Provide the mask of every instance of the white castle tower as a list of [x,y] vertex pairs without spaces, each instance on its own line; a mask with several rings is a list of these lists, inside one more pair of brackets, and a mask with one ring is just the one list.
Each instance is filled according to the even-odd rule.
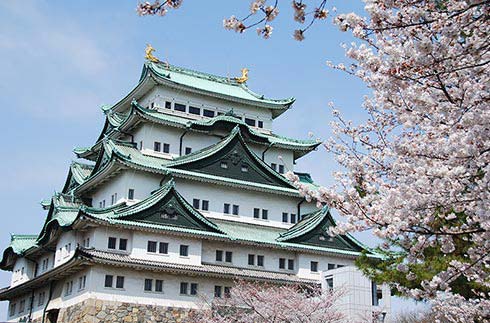
[[[273,100],[252,92],[246,85],[247,73],[233,79],[198,72],[160,62],[149,51],[137,86],[116,104],[102,107],[107,121],[93,146],[75,149],[76,156],[83,161],[72,161],[65,184],[61,191],[41,204],[48,215],[38,235],[12,235],[11,244],[4,251],[0,269],[12,271],[11,285],[0,290],[0,299],[9,301],[8,322],[180,322],[190,310],[199,306],[200,296],[223,297],[237,279],[283,284],[321,284],[321,271],[352,265],[365,247],[349,236],[329,237],[325,230],[334,222],[327,208],[318,209],[314,203],[308,203],[284,176],[285,171],[294,171],[294,163],[320,145],[316,141],[285,138],[272,132],[273,121],[289,109],[295,99]],[[309,174],[297,173],[303,183],[316,187]]]

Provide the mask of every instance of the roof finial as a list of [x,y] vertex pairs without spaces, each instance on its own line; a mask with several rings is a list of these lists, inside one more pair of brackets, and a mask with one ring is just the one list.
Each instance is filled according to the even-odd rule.
[[236,77],[235,80],[240,84],[245,83],[248,79],[248,74],[249,70],[247,68],[243,68],[241,69],[242,75],[240,77]]
[[150,61],[153,62],[158,63],[159,61],[159,59],[153,55],[153,52],[156,50],[150,45],[152,44],[147,44],[147,46],[145,50],[145,59]]

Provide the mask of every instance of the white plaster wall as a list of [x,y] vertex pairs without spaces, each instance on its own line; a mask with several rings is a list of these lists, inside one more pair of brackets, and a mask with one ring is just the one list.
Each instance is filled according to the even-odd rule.
[[35,265],[34,262],[25,258],[22,257],[17,259],[13,268],[11,280],[11,287],[18,285],[30,279],[34,276]]
[[[209,211],[203,211],[202,214],[206,216],[223,218],[258,224],[284,227],[282,220],[282,213],[285,212],[297,214],[297,204],[301,201],[301,197],[292,197],[256,191],[250,191],[224,186],[198,182],[177,178],[176,181],[176,187],[180,194],[182,194],[186,200],[192,203],[193,199],[197,198],[201,200],[209,200]],[[235,204],[239,205],[239,215],[223,214],[224,203]],[[268,209],[268,220],[254,219],[254,208]]]
[[[77,244],[81,242],[80,236],[76,230],[72,230],[61,233],[56,245],[55,260],[55,267],[59,266],[68,261],[74,254],[77,247]],[[67,247],[67,246],[69,246],[69,251]]]
[[[262,154],[266,149],[268,150],[265,152],[264,159],[265,163],[270,166],[273,163],[277,165],[285,165],[285,172],[294,170],[294,160],[293,151],[279,148],[272,147],[268,149],[267,146],[263,145],[251,144],[250,146],[251,148],[259,158],[262,158]],[[278,168],[275,169],[278,171]]]
[[161,86],[156,86],[151,90],[140,98],[139,102],[142,106],[147,107],[153,102],[156,107],[163,109],[171,113],[182,115],[186,115],[181,112],[165,109],[165,101],[170,101],[193,106],[201,108],[201,115],[203,107],[204,108],[225,113],[232,109],[233,109],[235,114],[241,117],[245,117],[252,118],[256,120],[261,120],[264,124],[264,128],[268,129],[272,129],[272,114],[269,109],[257,107],[236,103],[207,96],[199,95],[184,91],[179,90],[175,90]]
[[[201,261],[202,239],[194,239],[174,236],[163,233],[159,234],[154,234],[134,231],[133,236],[133,247],[131,253],[131,257],[140,259],[183,264],[194,265],[201,265]],[[167,242],[168,244],[168,254],[166,255],[158,253],[158,245],[157,248],[157,253],[151,253],[147,252],[147,245],[148,241]],[[188,256],[180,256],[180,245],[188,245]]]
[[[142,153],[165,158],[174,158],[179,156],[180,150],[180,139],[185,130],[173,127],[156,124],[144,123],[134,131],[134,141],[137,145],[138,149],[140,149],[140,142],[143,142],[143,146]],[[185,147],[191,147],[193,152],[202,149],[220,141],[219,137],[201,133],[189,132],[184,135],[182,143],[182,155],[185,155]],[[161,142],[161,148],[163,151],[163,143],[166,143],[170,145],[169,154],[163,153],[154,153],[154,142]]]
[[[214,294],[214,286],[233,286],[232,281],[225,279],[221,280],[217,279],[182,275],[174,275],[167,273],[162,273],[147,271],[137,271],[119,268],[97,266],[92,268],[91,295],[98,299],[109,301],[127,302],[141,304],[178,307],[195,308],[199,306],[202,302],[201,297],[211,298]],[[104,281],[107,274],[114,276],[114,281],[116,276],[125,276],[124,289],[110,288],[104,287]],[[144,291],[144,281],[146,278],[151,279],[159,279],[163,280],[163,293]],[[180,282],[198,283],[198,296],[180,295]]]
[[[28,316],[30,311],[30,298],[33,294],[31,292],[27,293],[12,299],[9,301],[9,305],[7,309],[6,317],[7,321],[12,322],[18,322],[20,319]],[[32,311],[31,318],[35,319],[42,316],[43,311],[49,296],[49,286],[44,286],[34,290],[34,300],[32,304]],[[39,294],[42,292],[46,293],[45,294],[44,302],[42,305],[38,305]],[[21,300],[25,300],[25,308],[23,312],[19,314],[19,308]],[[14,303],[16,304],[16,310],[14,315],[10,315],[10,305]]]
[[92,203],[94,207],[98,208],[102,200],[106,201],[106,207],[111,206],[111,195],[117,193],[117,199],[116,204],[128,198],[128,189],[134,189],[134,199],[139,200],[147,198],[151,192],[159,188],[160,182],[163,176],[161,175],[138,171],[132,170],[124,170],[111,179],[103,185],[98,187],[95,191],[91,193]]
[[[298,265],[296,253],[291,251],[273,249],[269,248],[263,248],[256,246],[246,246],[237,244],[222,242],[205,241],[203,244],[202,257],[202,262],[207,263],[237,267],[254,269],[290,273],[297,273],[298,269]],[[231,264],[224,261],[224,253],[222,262],[216,261],[216,250],[231,251],[233,254],[233,260]],[[294,270],[283,269],[279,269],[279,258],[294,259],[295,263]],[[257,255],[264,255],[264,266],[262,267],[248,265],[248,254],[255,254],[255,265],[257,261]],[[286,269],[287,267],[287,259],[286,261]]]
[[[91,247],[100,250],[107,250],[113,252],[118,252],[126,254],[130,254],[133,247],[133,236],[134,232],[130,230],[113,227],[101,226],[94,229],[93,230],[91,241]],[[117,239],[116,244],[116,249],[108,249],[108,241],[109,237],[114,237]],[[119,250],[119,242],[121,238],[123,239],[127,239],[127,246],[126,251],[122,250]]]
[[[299,265],[298,276],[303,278],[314,279],[320,279],[320,272],[327,270],[329,263],[337,265],[350,266],[354,265],[354,260],[346,258],[330,256],[316,255],[317,254],[300,253],[298,256],[298,261]],[[311,272],[311,264],[312,260],[318,262],[318,272]]]

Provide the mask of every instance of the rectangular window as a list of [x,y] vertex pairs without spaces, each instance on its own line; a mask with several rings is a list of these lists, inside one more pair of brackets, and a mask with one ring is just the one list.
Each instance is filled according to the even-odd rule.
[[278,165],[278,169],[280,174],[284,174],[284,168],[285,170],[284,165]]
[[231,287],[226,287],[225,285],[224,290],[224,294],[225,298],[226,298],[230,297]]
[[227,169],[228,167],[228,166],[227,162],[221,161],[220,163],[220,167],[224,169]]
[[248,265],[250,265],[254,266],[255,264],[255,255],[253,254],[248,254]]
[[291,221],[290,222],[294,224],[295,222],[296,224],[296,214],[292,214],[290,215]]
[[180,245],[180,256],[182,256],[187,257],[188,255],[189,246],[187,245]]
[[159,142],[154,142],[154,151],[159,152],[161,151],[161,143]]
[[70,295],[72,291],[71,292],[70,286],[70,282],[67,282],[65,288],[65,296]]
[[111,195],[111,205],[115,204],[114,203],[114,195]]
[[140,141],[139,144],[139,150],[143,150],[143,141]]
[[214,297],[219,298],[223,297],[222,296],[222,286],[215,286],[214,289]]
[[164,143],[163,146],[163,152],[165,153],[169,153],[170,149],[170,145],[168,143]]
[[128,239],[124,239],[122,237],[119,241],[119,250],[123,250],[123,251],[127,250],[127,245]]
[[112,287],[113,285],[113,275],[105,275],[105,280],[104,287]]
[[191,295],[197,295],[198,291],[198,284],[196,283],[191,283],[191,287],[190,292]]
[[189,106],[189,113],[192,114],[196,115],[200,115],[200,108],[195,107],[191,106]]
[[42,306],[44,304],[45,298],[45,292],[41,292],[43,293],[39,293],[38,298],[38,306]]
[[246,173],[250,170],[249,169],[248,165],[244,164],[242,164],[241,167],[241,171],[245,173]]
[[294,260],[292,259],[288,259],[288,270],[294,270]]
[[156,281],[155,279],[155,291],[158,292],[163,292],[163,280],[161,280],[157,279]]
[[238,215],[239,213],[239,205],[233,205],[233,210],[232,214],[234,215]]
[[263,121],[258,121],[258,126],[259,128],[263,128]]
[[282,214],[282,222],[284,223],[288,223],[288,219],[289,217],[288,213],[284,212]]
[[328,277],[326,278],[326,282],[328,289],[328,290],[332,290],[334,286],[333,283],[333,277]]
[[245,123],[250,126],[255,126],[256,121],[254,119],[246,118],[245,119]]
[[315,261],[311,261],[310,264],[310,268],[311,272],[318,272],[318,262]]
[[262,211],[262,219],[267,220],[268,218],[268,210],[264,209]]
[[260,216],[260,209],[258,208],[254,208],[254,218],[259,218]]
[[114,237],[109,237],[108,240],[108,249],[116,249],[116,243],[117,239]]
[[371,302],[373,306],[377,306],[379,305],[378,292],[378,285],[374,282],[372,280],[371,285]]
[[157,242],[155,241],[148,241],[147,246],[147,252],[154,253],[156,253],[157,247]]
[[225,262],[231,263],[232,261],[232,252],[230,251],[226,251],[225,254]]
[[178,103],[174,103],[174,110],[182,112],[186,112],[186,105]]
[[79,289],[81,290],[85,289],[86,285],[86,275],[85,275],[81,277],[81,281],[79,283]]
[[116,281],[116,288],[120,288],[120,289],[124,288],[124,276],[117,276]]
[[198,199],[193,199],[193,206],[195,209],[199,209],[200,207],[200,200]]
[[190,147],[186,147],[185,150],[185,155],[191,154],[192,152],[192,148]]
[[211,117],[211,118],[215,116],[215,112],[213,110],[205,109],[203,111],[203,116],[207,117]]
[[152,279],[145,279],[144,284],[144,290],[147,291],[152,291],[152,287],[153,281]]
[[9,314],[11,316],[15,315],[16,309],[16,303],[12,303],[11,305],[10,303]]
[[330,270],[337,268],[336,267],[336,265],[331,263],[328,263],[327,265],[327,269]]
[[171,102],[169,101],[165,101],[165,108],[167,109],[171,109]]
[[271,163],[271,168],[276,171],[277,169],[277,164],[275,163]]
[[25,300],[21,300],[19,306],[19,313],[23,313],[25,309]]
[[202,200],[202,204],[201,209],[204,211],[208,211],[209,209],[209,201],[207,200]]
[[221,261],[219,262],[223,261],[223,251],[221,250],[216,250],[216,261]]
[[159,253],[162,254],[168,254],[168,243],[164,242],[160,242],[159,245]]
[[264,265],[264,256],[262,255],[258,255],[257,258],[257,266],[263,267]]
[[133,200],[134,198],[134,189],[129,189],[128,192],[128,198],[129,200]]
[[230,214],[230,204],[226,203],[224,205],[223,213],[226,214]]
[[279,258],[279,269],[285,269],[285,263],[286,259],[284,258]]
[[185,295],[189,294],[188,293],[188,283],[186,282],[181,282],[180,285],[180,294]]

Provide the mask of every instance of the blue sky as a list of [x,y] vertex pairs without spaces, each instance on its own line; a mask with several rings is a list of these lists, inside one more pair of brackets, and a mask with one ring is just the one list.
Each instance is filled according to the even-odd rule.
[[[237,76],[242,66],[250,69],[248,85],[255,91],[274,98],[296,97],[297,101],[293,108],[275,122],[275,132],[292,137],[306,138],[310,131],[323,140],[330,136],[329,123],[331,119],[327,103],[333,101],[348,119],[359,121],[366,117],[361,107],[362,97],[370,92],[360,81],[346,74],[327,68],[325,61],[347,62],[340,44],[352,42],[348,34],[339,32],[330,22],[320,22],[307,32],[305,42],[296,42],[291,35],[296,26],[293,20],[289,2],[284,0],[270,40],[263,40],[252,30],[242,35],[222,29],[222,19],[233,14],[240,16],[247,12],[250,1],[198,1],[186,0],[180,10],[172,11],[165,17],[138,17],[135,12],[136,1],[25,1],[0,1],[0,106],[2,110],[3,156],[0,160],[3,176],[0,182],[0,197],[3,224],[0,228],[0,248],[7,247],[11,233],[39,233],[45,214],[38,203],[63,187],[69,163],[74,157],[72,150],[75,146],[87,146],[94,142],[103,124],[103,119],[99,105],[114,103],[129,92],[137,82],[142,67],[145,44],[150,43],[157,49],[156,56],[173,64],[220,75]],[[320,150],[298,161],[298,170],[309,171],[316,181],[325,184],[332,183],[331,172],[338,168],[332,156]],[[339,12],[362,11],[362,1],[331,1]],[[10,273],[1,272],[0,285],[8,285]],[[367,233],[359,238],[370,245],[374,241]],[[5,318],[5,303],[0,306],[0,320]]]

